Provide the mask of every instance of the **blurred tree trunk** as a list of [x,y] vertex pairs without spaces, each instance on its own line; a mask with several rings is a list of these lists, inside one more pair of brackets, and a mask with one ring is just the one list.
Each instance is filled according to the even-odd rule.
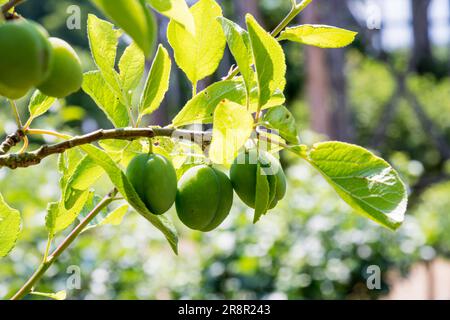
[[430,27],[429,14],[428,16],[431,0],[411,0],[412,15],[413,35],[414,43],[413,52],[410,63],[410,69],[415,71],[422,72],[432,71],[434,61],[432,52],[429,27]]
[[[347,81],[345,73],[345,49],[330,49],[326,50],[309,46],[305,47],[306,52],[307,70],[307,92],[311,114],[311,127],[313,130],[326,135],[331,139],[335,139],[343,141],[352,141],[353,135],[353,129],[347,96]],[[346,27],[347,23],[348,12],[346,12],[347,6],[343,5],[342,0],[330,0],[325,2],[311,4],[301,17],[305,20],[301,22],[312,23],[329,24],[341,27]]]
[[259,6],[259,0],[232,0],[234,1],[235,9],[237,16],[238,22],[241,26],[245,26],[245,15],[248,13],[252,14],[255,18],[260,24],[264,25],[262,18],[261,12]]
[[427,292],[427,299],[430,300],[435,300],[436,298],[436,288],[435,284],[436,280],[434,269],[434,265],[433,260],[429,261],[426,261],[425,264],[426,275],[427,279],[426,278]]

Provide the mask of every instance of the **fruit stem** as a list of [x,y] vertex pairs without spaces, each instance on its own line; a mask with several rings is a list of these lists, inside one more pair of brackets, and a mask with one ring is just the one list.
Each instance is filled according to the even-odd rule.
[[[309,5],[312,1],[313,0],[303,0],[302,2],[296,5],[293,1],[292,3],[292,7],[288,14],[287,15],[274,30],[270,33],[271,35],[272,36],[276,38],[287,26],[293,19]],[[228,74],[224,79],[225,80],[230,80],[232,79],[239,74],[239,67],[237,66],[231,68]]]
[[23,145],[19,152],[19,154],[20,154],[24,153],[27,149],[29,145],[29,140],[27,136],[24,136],[23,139],[24,144]]
[[11,299],[12,300],[19,300],[31,292],[36,283],[40,280],[45,273],[50,267],[57,259],[74,241],[78,236],[93,219],[101,212],[103,208],[107,207],[114,199],[117,193],[116,188],[103,198],[103,199],[77,226],[64,240],[55,250],[52,254],[41,263],[36,271]]
[[303,0],[300,4],[296,5],[293,4],[293,5],[289,13],[271,33],[272,37],[277,37],[287,26],[295,17],[309,5],[312,1],[313,0]]
[[21,130],[23,126],[22,125],[22,124],[18,110],[15,101],[8,99],[9,102],[13,112],[16,122],[17,125],[19,130]]
[[148,153],[149,155],[153,153],[153,145],[152,138],[149,138],[148,141],[149,145],[149,149]]
[[1,7],[2,13],[2,14],[6,15],[9,11],[11,9],[17,6],[26,0],[10,0],[10,1],[6,3]]
[[38,129],[34,129],[28,128],[30,129],[26,129],[25,134],[36,135],[48,135],[60,138],[65,140],[73,138],[72,137],[72,136],[54,131],[50,130]]
[[192,83],[192,97],[195,97],[197,93],[197,83]]

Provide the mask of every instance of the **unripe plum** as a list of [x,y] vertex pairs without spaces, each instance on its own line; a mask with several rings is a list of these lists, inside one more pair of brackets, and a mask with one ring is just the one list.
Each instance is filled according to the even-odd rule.
[[158,154],[142,154],[135,157],[129,164],[127,168],[126,174],[137,193],[152,214],[160,215],[168,211],[175,201],[177,190],[177,179],[176,172],[171,162],[163,156]]
[[188,227],[192,229],[207,232],[216,228],[223,222],[230,212],[233,200],[233,191],[231,183],[227,176],[221,171],[206,165],[200,165],[189,169],[180,179],[176,199],[176,207],[178,216],[183,223]]
[[50,43],[47,38],[48,35],[42,27],[35,23],[27,21],[23,19],[20,19],[0,24],[0,85],[3,87],[2,92],[16,98],[25,94],[28,90],[42,82],[48,75],[49,71],[49,67],[52,61],[52,52]]
[[75,51],[68,43],[63,40],[56,38],[49,38],[53,51],[53,60],[50,66],[50,72],[48,76],[38,87],[39,90],[46,95],[59,98],[63,98],[79,90],[82,84],[83,78],[82,66],[80,60]]
[[269,153],[261,151],[259,153],[254,149],[253,149],[238,156],[235,160],[230,169],[230,178],[234,189],[241,200],[248,206],[255,209],[257,173],[258,163],[259,163],[262,171],[257,174],[264,174],[268,181],[269,187],[269,198],[271,201],[269,204],[269,209],[274,208],[281,199],[285,196],[286,190],[286,178],[282,168],[278,160],[274,156]]

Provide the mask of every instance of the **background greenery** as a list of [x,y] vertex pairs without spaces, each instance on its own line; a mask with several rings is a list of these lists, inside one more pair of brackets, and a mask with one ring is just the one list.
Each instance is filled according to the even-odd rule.
[[[397,233],[393,233],[353,213],[320,177],[304,163],[292,158],[287,154],[283,155],[289,181],[288,195],[280,205],[256,225],[252,225],[252,214],[237,199],[230,216],[220,228],[209,234],[194,233],[178,223],[181,236],[179,257],[173,254],[160,234],[134,212],[129,212],[120,226],[107,226],[86,232],[60,259],[49,271],[37,289],[50,292],[65,289],[69,266],[79,266],[82,274],[81,290],[68,290],[69,299],[88,299],[245,298],[285,298],[294,299],[377,298],[389,292],[388,270],[398,270],[405,274],[418,261],[430,261],[438,257],[448,257],[450,253],[450,219],[448,214],[450,186],[446,179],[450,173],[450,162],[442,157],[424,130],[417,115],[411,111],[411,101],[401,98],[377,150],[396,167],[410,186],[411,198],[406,221]],[[19,288],[39,263],[46,241],[44,222],[47,203],[59,198],[56,158],[46,159],[39,167],[16,170],[0,169],[0,189],[8,202],[23,214],[23,230],[14,252],[0,262],[0,297],[8,297]],[[348,83],[347,92],[355,133],[354,142],[369,147],[384,107],[394,93],[398,84],[386,59],[374,54],[361,43],[345,51],[345,72]],[[88,1],[77,1],[82,13],[82,30],[68,30],[66,26],[66,9],[73,1],[29,1],[20,8],[20,13],[42,23],[52,35],[65,39],[75,46],[82,58],[85,70],[94,69],[89,53],[85,26],[88,12],[97,12]],[[450,79],[440,67],[406,75],[406,85],[417,98],[426,114],[450,144]],[[87,132],[110,124],[87,96],[79,92],[52,108],[50,115],[36,120],[35,127],[75,133]],[[311,114],[305,95],[307,86],[304,49],[295,45],[287,45],[288,81],[287,94],[289,107],[299,118],[298,126],[303,143],[322,141],[324,137],[311,131]],[[191,94],[187,81],[179,70],[174,70],[174,82],[163,109],[153,118],[152,123],[166,124]],[[259,1],[259,12],[269,30],[286,12],[290,1],[268,1]],[[380,266],[383,276],[382,290],[369,291],[366,286],[366,267],[374,264]],[[0,128],[8,134],[16,129],[6,102],[0,100]],[[400,72],[410,53],[402,51],[389,52],[390,60]],[[229,17],[236,14],[236,1],[221,1]],[[229,56],[214,77],[218,78],[229,70]],[[102,190],[109,190],[108,180],[102,180],[96,186]],[[25,115],[27,99],[22,99],[21,109]]]

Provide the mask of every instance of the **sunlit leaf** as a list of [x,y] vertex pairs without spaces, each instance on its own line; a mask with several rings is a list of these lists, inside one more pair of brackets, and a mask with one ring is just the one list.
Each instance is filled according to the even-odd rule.
[[115,94],[107,84],[99,71],[93,71],[85,73],[82,88],[94,101],[97,105],[105,114],[115,127],[126,127],[129,123],[129,116],[126,107]]
[[251,43],[255,67],[257,75],[259,92],[259,107],[264,106],[275,92],[277,90],[283,91],[286,84],[285,73],[286,75],[286,64],[283,50],[277,40],[274,38],[260,26],[253,16],[248,13],[246,20]]
[[[185,105],[172,121],[172,125],[176,127],[197,123],[212,123],[214,111],[217,106],[222,100],[226,99],[241,105],[246,105],[247,97],[244,83],[241,80],[237,79],[235,80],[226,80],[217,82],[200,92],[189,101]],[[278,91],[272,96],[268,102],[264,105],[262,109],[270,108],[284,103],[285,99],[283,95]],[[258,105],[258,94],[256,86],[251,93],[251,97],[250,112],[256,112]]]
[[147,114],[150,114],[157,109],[160,105],[169,87],[169,82],[171,67],[171,61],[167,50],[160,44],[147,79],[144,90],[141,97],[139,108],[140,116]]
[[278,134],[282,137],[287,141],[293,144],[299,144],[299,141],[295,119],[291,113],[287,108],[283,106],[273,108],[269,109],[265,115],[264,114],[263,120],[267,126],[273,129],[277,130]]
[[63,200],[56,202],[49,203],[47,208],[46,223],[46,227],[50,237],[52,237],[59,232],[64,230],[72,224],[76,219],[80,213],[89,197],[90,193],[89,191],[83,191],[79,196],[71,207],[70,209],[66,209],[64,205]]
[[31,291],[30,294],[37,296],[39,296],[49,298],[55,300],[65,300],[67,297],[67,292],[64,290],[62,290],[55,293],[48,293],[35,291]]
[[157,11],[180,24],[185,27],[187,31],[194,35],[195,35],[195,25],[194,18],[187,5],[185,0],[147,0],[148,3]]
[[0,193],[0,258],[5,256],[12,250],[15,245],[17,239],[20,232],[21,223],[21,219],[19,211],[10,207],[4,200],[2,195]]
[[119,62],[120,77],[122,90],[130,97],[133,91],[139,84],[143,75],[145,66],[145,58],[142,50],[133,42],[125,50]]
[[331,26],[323,25],[314,25],[309,24],[288,28],[280,34],[278,40],[288,40],[308,45],[324,48],[339,48],[347,46],[353,42],[357,34],[357,32],[347,30]]
[[213,136],[209,152],[209,157],[214,163],[223,164],[230,164],[236,157],[240,149],[250,137],[253,130],[254,119],[244,106],[225,100],[216,107],[214,114]]
[[213,0],[200,0],[189,9],[194,16],[195,26],[195,35],[192,34],[181,25],[173,20],[169,23],[167,34],[168,40],[174,51],[176,63],[184,71],[191,82],[195,85],[197,82],[210,75],[216,70],[223,56],[226,40],[220,24],[216,18],[222,16],[222,11],[219,5]]
[[143,146],[140,140],[129,141],[119,140],[103,140],[98,143],[108,154],[115,162],[120,164],[125,167],[126,167],[131,160],[137,155],[144,152],[148,152],[148,150],[144,150]]
[[145,1],[135,0],[91,0],[99,9],[130,36],[144,52],[147,57],[150,54],[156,37],[156,24],[152,15],[145,5]]
[[[119,98],[122,99],[122,90],[120,86],[120,79],[115,67],[118,40],[121,34],[119,31],[114,29],[114,25],[104,20],[100,19],[93,14],[89,14],[87,23],[88,33],[88,38],[92,56],[105,81]],[[122,103],[126,103],[123,100]]]
[[237,24],[223,17],[219,17],[219,21],[221,21],[222,27],[227,40],[228,45],[232,54],[236,61],[240,72],[244,80],[246,87],[248,93],[250,93],[254,79],[254,72],[252,68],[253,63],[251,47],[250,41],[248,33]]
[[[98,214],[94,220],[82,231],[84,232],[99,227],[107,225],[116,226],[121,224],[125,215],[128,211],[129,207],[127,203],[118,207],[109,213],[108,210],[104,210]],[[96,200],[95,206],[98,202]]]
[[33,94],[30,100],[28,108],[29,110],[30,115],[30,119],[34,119],[47,112],[55,102],[57,99],[53,97],[50,97],[45,95],[38,90],[36,90]]
[[404,184],[397,173],[387,162],[361,147],[340,142],[326,142],[314,145],[308,153],[306,160],[322,173],[325,178],[342,198],[359,213],[390,229],[394,230],[398,228],[404,220],[404,216],[407,206],[407,192]]
[[72,207],[73,203],[76,199],[82,192],[87,190],[99,179],[105,174],[103,168],[98,165],[89,157],[85,156],[78,164],[72,174],[68,178],[67,184],[64,193],[64,205],[67,210]]

